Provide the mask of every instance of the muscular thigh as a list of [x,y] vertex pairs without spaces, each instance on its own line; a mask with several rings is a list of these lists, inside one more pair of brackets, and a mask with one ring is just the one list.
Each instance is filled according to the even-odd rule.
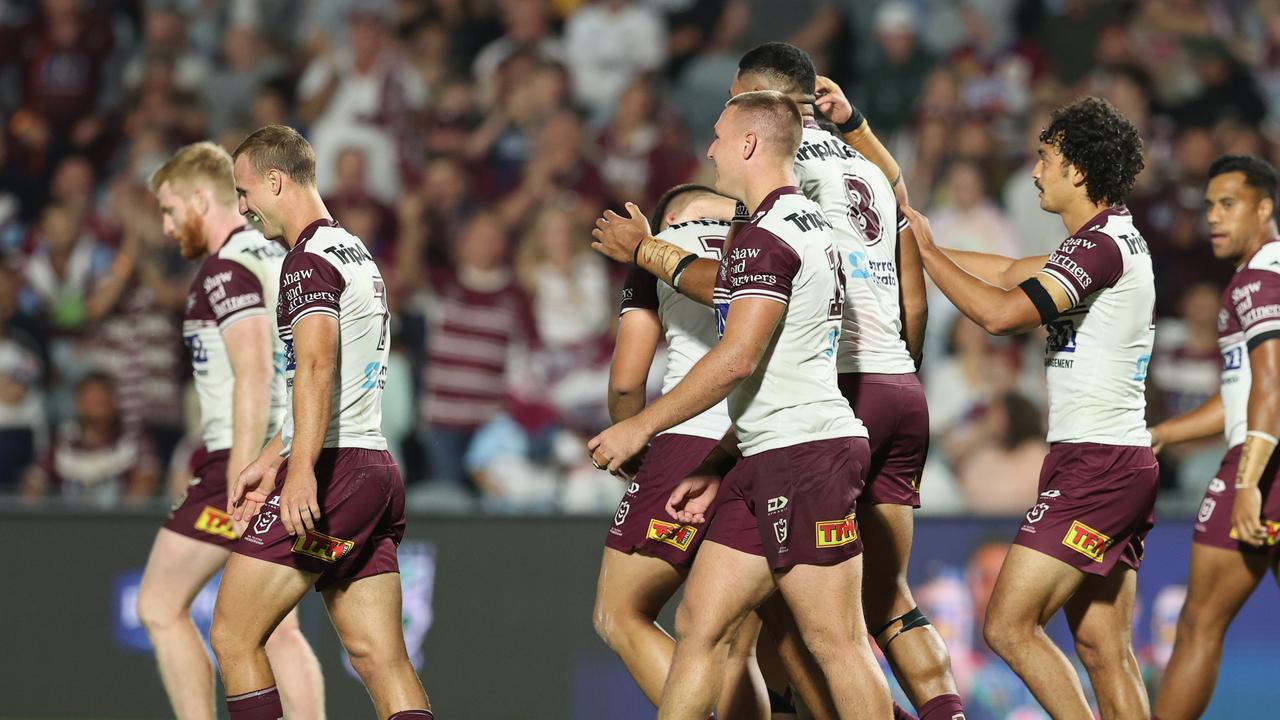
[[606,546],[603,556],[597,584],[597,609],[602,612],[611,612],[621,610],[634,610],[656,616],[684,581],[688,571],[677,567],[664,560],[636,553],[631,555]]
[[776,588],[766,557],[739,551],[708,539],[701,548],[688,577],[683,598],[677,615],[681,633],[687,635],[689,630],[716,639],[728,638],[735,631],[745,616],[761,604]]
[[1060,609],[1083,582],[1084,573],[1058,559],[1021,545],[1012,545],[999,574],[988,608],[987,622],[1033,622],[1042,626]]
[[215,619],[228,623],[239,632],[250,634],[263,642],[280,622],[297,604],[306,592],[316,581],[318,574],[234,553],[227,561],[215,606]]
[[187,607],[209,580],[226,562],[230,552],[217,545],[195,540],[170,530],[162,528],[158,533],[148,560],[140,591],[144,596],[152,599],[163,598],[175,606]]

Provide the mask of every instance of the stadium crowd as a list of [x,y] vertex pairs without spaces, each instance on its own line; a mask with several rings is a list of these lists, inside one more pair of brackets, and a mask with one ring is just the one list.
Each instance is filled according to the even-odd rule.
[[[198,441],[180,322],[194,268],[165,237],[147,178],[181,144],[211,137],[230,150],[254,127],[280,122],[301,128],[316,148],[319,187],[337,220],[366,242],[388,278],[394,341],[382,422],[414,494],[445,502],[477,496],[489,510],[602,510],[617,502],[618,482],[592,468],[582,443],[608,423],[605,399],[620,274],[588,247],[592,219],[629,199],[647,209],[666,187],[708,176],[703,156],[741,52],[765,40],[783,40],[810,51],[821,72],[842,84],[901,163],[914,205],[927,212],[943,245],[1018,257],[1049,252],[1065,233],[1057,218],[1040,210],[1029,172],[1049,109],[1086,92],[1109,98],[1142,131],[1147,164],[1129,204],[1154,256],[1158,298],[1156,348],[1149,387],[1150,422],[1193,408],[1218,390],[1217,306],[1231,267],[1213,259],[1204,225],[1203,192],[1208,164],[1221,154],[1257,154],[1280,164],[1280,7],[1276,0],[651,0],[238,0],[221,4],[192,0],[9,0],[0,8],[0,495],[60,496],[106,506],[175,493]],[[1028,506],[1045,452],[1041,337],[992,338],[936,297],[922,371],[932,416],[933,450],[923,485],[925,512],[1020,513]],[[1166,450],[1162,456],[1166,489],[1195,505],[1223,447]]]

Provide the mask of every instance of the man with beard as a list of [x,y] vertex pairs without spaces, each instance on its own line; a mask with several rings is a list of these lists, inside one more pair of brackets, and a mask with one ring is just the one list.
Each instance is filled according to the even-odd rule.
[[[189,349],[200,406],[203,445],[193,459],[194,478],[156,537],[140,588],[137,610],[155,648],[161,677],[176,716],[184,720],[215,718],[213,674],[204,644],[188,613],[193,599],[213,575],[222,569],[243,527],[227,514],[227,488],[281,426],[285,405],[283,374],[277,366],[284,353],[271,328],[284,249],[244,223],[239,213],[231,158],[222,147],[204,141],[182,148],[150,178],[150,185],[162,209],[164,233],[178,240],[184,259],[205,257],[188,294],[183,331]],[[282,699],[290,717],[323,718],[323,679],[318,661],[301,632],[294,611],[274,630],[266,646],[275,666],[281,669]]]

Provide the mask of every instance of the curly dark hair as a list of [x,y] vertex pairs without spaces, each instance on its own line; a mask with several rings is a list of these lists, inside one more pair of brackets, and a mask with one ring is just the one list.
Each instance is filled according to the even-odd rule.
[[1087,97],[1053,111],[1049,125],[1040,133],[1039,140],[1058,149],[1065,161],[1085,174],[1085,187],[1091,202],[1113,205],[1123,202],[1133,188],[1136,178],[1143,168],[1142,142],[1136,127],[1125,118],[1114,105],[1101,98]]

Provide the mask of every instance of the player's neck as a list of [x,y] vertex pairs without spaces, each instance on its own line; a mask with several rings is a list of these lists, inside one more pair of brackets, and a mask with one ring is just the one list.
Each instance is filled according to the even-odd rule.
[[797,184],[796,178],[793,170],[788,167],[770,172],[764,172],[751,175],[747,178],[744,201],[749,211],[753,216],[766,197],[779,188],[793,186]]
[[1094,203],[1086,198],[1074,203],[1060,214],[1065,227],[1070,235],[1074,235],[1082,230],[1086,224],[1110,206],[1107,202]]
[[236,210],[217,209],[211,214],[205,224],[204,230],[206,245],[209,254],[216,254],[225,244],[233,232],[247,224],[245,220]]
[[284,218],[283,227],[283,234],[288,247],[292,248],[298,243],[301,233],[310,225],[318,220],[332,220],[332,216],[317,192],[313,187],[299,193],[297,198],[289,204],[289,210]]
[[1262,247],[1266,244],[1276,239],[1278,234],[1275,224],[1271,224],[1268,228],[1253,239],[1246,248],[1239,261],[1236,267],[1242,267],[1248,264]]

